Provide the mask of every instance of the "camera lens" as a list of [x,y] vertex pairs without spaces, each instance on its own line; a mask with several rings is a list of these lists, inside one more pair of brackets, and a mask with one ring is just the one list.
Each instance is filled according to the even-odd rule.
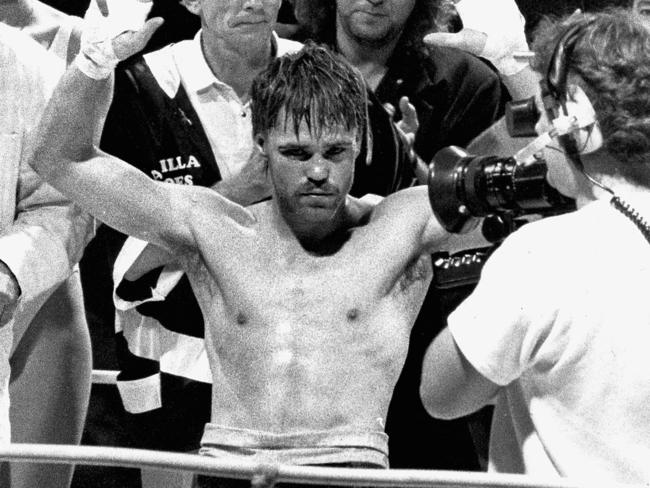
[[514,216],[533,214],[548,215],[570,210],[574,207],[573,201],[563,196],[546,181],[547,168],[544,160],[525,165],[518,164],[513,157],[506,158],[493,156],[472,156],[457,147],[451,146],[438,151],[430,166],[429,181],[429,196],[434,212],[444,227],[451,232],[461,232],[472,217],[482,217],[506,212]]

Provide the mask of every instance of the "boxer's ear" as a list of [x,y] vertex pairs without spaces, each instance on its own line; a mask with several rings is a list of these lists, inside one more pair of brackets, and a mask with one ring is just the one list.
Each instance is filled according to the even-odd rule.
[[256,148],[260,153],[261,154],[266,157],[267,155],[265,147],[266,140],[264,136],[263,135],[258,133],[254,137],[254,141]]

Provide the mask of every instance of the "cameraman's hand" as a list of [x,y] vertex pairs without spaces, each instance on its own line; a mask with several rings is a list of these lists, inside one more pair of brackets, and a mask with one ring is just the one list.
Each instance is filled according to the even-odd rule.
[[502,75],[509,76],[514,75],[528,66],[528,61],[514,58],[514,53],[518,51],[529,51],[525,35],[525,21],[514,0],[461,0],[456,3],[456,8],[462,20],[464,28],[459,33],[431,33],[424,37],[424,42],[428,44],[455,47],[485,58],[492,62]]

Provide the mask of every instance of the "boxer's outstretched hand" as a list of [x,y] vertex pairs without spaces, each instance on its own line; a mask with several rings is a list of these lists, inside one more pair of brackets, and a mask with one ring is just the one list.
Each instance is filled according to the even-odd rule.
[[152,4],[151,0],[117,0],[110,2],[106,0],[92,0],[84,17],[81,39],[81,50],[77,63],[80,69],[91,78],[100,79],[108,77],[117,63],[135,54],[144,48],[148,41],[164,21],[159,17],[145,20]]
[[146,20],[146,17],[152,6],[152,0],[122,0],[111,2],[110,9],[108,0],[92,0],[84,19],[90,20],[90,26],[99,29],[104,38],[108,37],[112,39],[114,51],[118,59],[122,60],[142,50],[155,32],[163,24],[163,19],[159,17]]

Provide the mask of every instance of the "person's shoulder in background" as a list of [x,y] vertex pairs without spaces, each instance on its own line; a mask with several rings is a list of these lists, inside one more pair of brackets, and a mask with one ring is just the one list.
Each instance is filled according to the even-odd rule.
[[496,68],[488,61],[462,50],[455,48],[443,46],[427,46],[428,54],[424,59],[422,66],[433,80],[440,79],[456,80],[465,84],[483,84],[489,81],[499,82],[500,78]]
[[[13,106],[16,114],[28,125],[35,124],[45,103],[49,97],[65,67],[62,61],[46,51],[42,46],[25,34],[0,22],[0,58],[2,69],[0,73],[1,87],[3,94],[2,106],[5,118],[9,115],[7,109]],[[8,88],[13,91],[13,96],[4,91]]]

